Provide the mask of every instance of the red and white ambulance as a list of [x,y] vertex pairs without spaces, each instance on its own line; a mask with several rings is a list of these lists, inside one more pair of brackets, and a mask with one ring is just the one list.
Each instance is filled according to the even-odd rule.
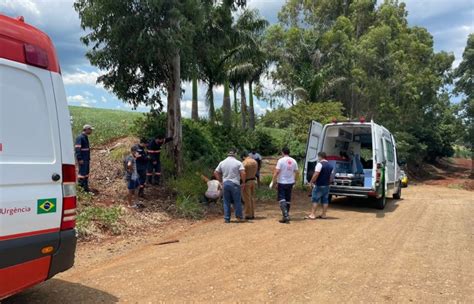
[[22,17],[15,19],[0,14],[0,300],[43,281],[73,266],[76,243],[75,219],[76,205],[75,182],[75,165],[69,112],[58,59],[53,45],[49,37],[39,30],[25,23]]

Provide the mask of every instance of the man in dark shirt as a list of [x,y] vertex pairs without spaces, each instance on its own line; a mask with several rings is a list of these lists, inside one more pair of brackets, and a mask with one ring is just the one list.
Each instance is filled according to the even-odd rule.
[[78,165],[79,169],[78,174],[78,182],[79,186],[83,188],[83,191],[90,192],[88,181],[89,177],[90,167],[90,146],[88,136],[91,135],[94,128],[90,125],[87,124],[83,126],[83,130],[81,134],[76,138],[75,145],[75,155]]
[[174,139],[171,137],[164,138],[163,136],[157,136],[156,138],[150,141],[148,145],[148,149],[149,161],[146,176],[147,174],[147,182],[150,184],[154,184],[158,185],[160,181],[161,173],[161,166],[160,159],[161,149],[162,145],[172,141]]
[[137,171],[139,179],[139,185],[138,196],[140,197],[144,197],[144,193],[146,178],[147,169],[149,161],[148,154],[146,150],[147,143],[146,139],[141,139],[140,142],[132,147],[136,153],[137,157],[136,158],[136,163]]
[[[326,152],[319,152],[318,155],[319,162],[316,166],[315,171],[311,179],[310,183],[313,187],[312,196],[312,207],[311,214],[305,218],[308,219],[315,219],[317,218],[326,219],[326,213],[328,208],[329,200],[329,189],[332,176],[334,168],[326,159]],[[323,209],[321,215],[316,217],[316,212],[320,203]]]

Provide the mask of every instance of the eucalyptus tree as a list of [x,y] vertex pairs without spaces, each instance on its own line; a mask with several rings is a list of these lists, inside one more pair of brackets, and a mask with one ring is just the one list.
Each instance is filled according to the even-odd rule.
[[177,175],[182,172],[182,134],[180,100],[181,94],[181,79],[188,79],[193,55],[193,42],[196,35],[201,31],[207,2],[198,0],[184,0],[174,1],[162,0],[146,1],[124,0],[120,1],[110,0],[76,0],[74,7],[79,14],[82,28],[88,33],[81,39],[89,48],[86,55],[90,63],[105,72],[96,80],[116,94],[119,98],[135,107],[141,104],[149,105],[159,109],[163,109],[163,96],[167,95],[167,135],[174,138],[170,150]]

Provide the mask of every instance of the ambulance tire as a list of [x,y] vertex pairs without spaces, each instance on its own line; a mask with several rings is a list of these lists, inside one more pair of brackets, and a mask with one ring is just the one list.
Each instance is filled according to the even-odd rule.
[[401,181],[399,183],[397,192],[393,194],[393,198],[396,199],[400,199],[401,197],[402,192],[402,188]]
[[375,199],[375,208],[381,210],[383,210],[385,208],[386,204],[386,197],[384,194],[382,197],[378,198]]

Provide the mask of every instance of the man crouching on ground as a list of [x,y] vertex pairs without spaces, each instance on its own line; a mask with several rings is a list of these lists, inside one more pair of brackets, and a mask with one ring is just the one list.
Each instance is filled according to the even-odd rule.
[[223,193],[224,215],[225,223],[230,223],[231,213],[231,204],[234,203],[235,215],[239,222],[243,219],[241,199],[241,188],[244,189],[246,180],[245,169],[242,163],[235,158],[236,149],[231,149],[228,154],[227,158],[221,162],[215,170],[214,174],[219,182],[223,183]]
[[279,223],[289,223],[290,219],[289,212],[290,212],[292,189],[298,178],[298,167],[297,162],[290,156],[290,150],[286,147],[282,149],[282,157],[278,161],[273,174],[272,184],[275,185],[277,181],[278,200],[282,214],[282,218]]

